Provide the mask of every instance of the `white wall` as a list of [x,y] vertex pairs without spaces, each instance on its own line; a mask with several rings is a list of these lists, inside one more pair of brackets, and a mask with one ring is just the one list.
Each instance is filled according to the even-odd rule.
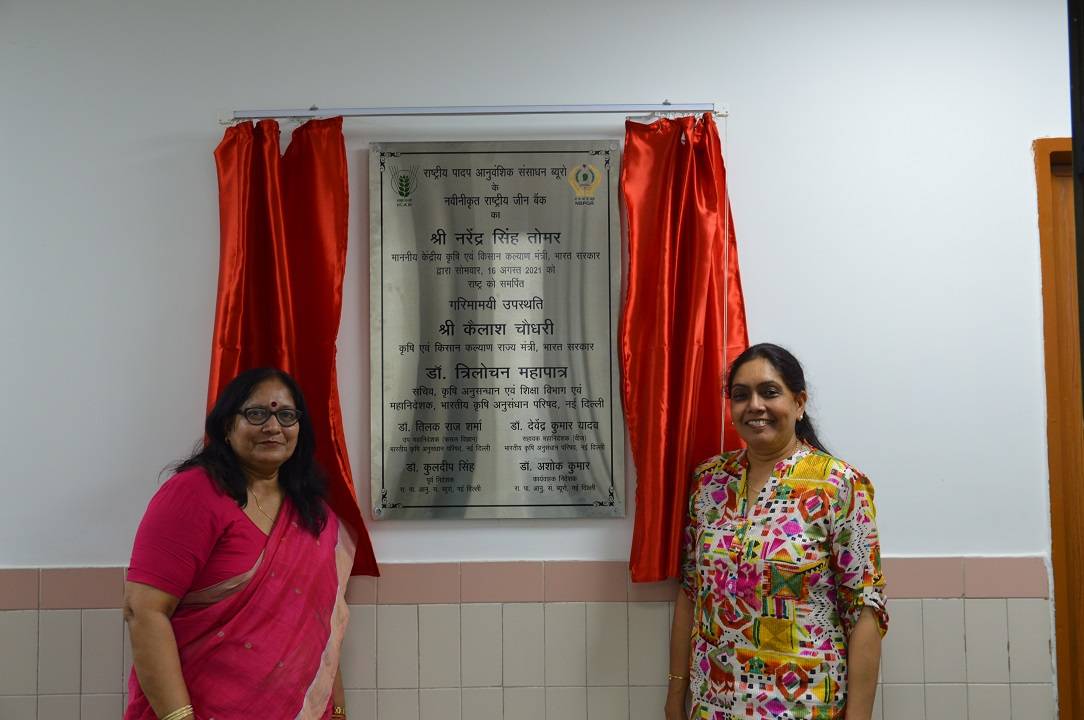
[[[212,152],[223,132],[215,119],[232,108],[309,106],[717,101],[730,106],[726,151],[752,339],[788,344],[808,366],[816,417],[830,446],[874,477],[886,555],[1045,554],[1049,546],[1039,263],[1031,140],[1069,132],[1065,5],[1057,0],[901,2],[570,2],[377,2],[256,0],[232,2],[0,1],[0,397],[6,409],[0,436],[0,567],[126,563],[135,526],[165,464],[185,455],[200,435],[217,273],[217,196]],[[371,140],[622,135],[621,119],[348,120],[352,192],[351,246],[340,348],[341,387],[353,468],[367,498],[368,420],[366,145]],[[379,522],[370,527],[382,561],[627,557],[632,505],[626,521]]]

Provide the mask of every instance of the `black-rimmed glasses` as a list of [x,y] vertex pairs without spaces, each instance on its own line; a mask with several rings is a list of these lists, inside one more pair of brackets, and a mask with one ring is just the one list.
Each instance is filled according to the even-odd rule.
[[282,408],[273,411],[269,408],[261,406],[253,406],[240,410],[239,413],[249,424],[256,426],[262,426],[273,416],[276,418],[280,426],[285,427],[293,426],[299,422],[301,415],[299,410],[292,408]]

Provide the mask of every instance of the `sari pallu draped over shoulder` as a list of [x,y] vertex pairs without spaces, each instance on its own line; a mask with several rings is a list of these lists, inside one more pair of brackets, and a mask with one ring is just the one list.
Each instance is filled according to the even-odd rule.
[[[198,720],[311,720],[330,716],[330,699],[348,616],[345,595],[356,543],[349,528],[329,512],[328,524],[317,538],[300,526],[292,506],[285,502],[257,565],[239,578],[185,596],[171,619],[180,657],[183,676]],[[131,700],[124,720],[153,720],[157,717],[140,689],[134,668],[129,681]]]

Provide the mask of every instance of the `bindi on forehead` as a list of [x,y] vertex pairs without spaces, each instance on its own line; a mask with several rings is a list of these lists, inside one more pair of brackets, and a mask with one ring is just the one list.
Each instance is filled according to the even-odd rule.
[[273,401],[270,403],[270,407],[273,409],[277,407],[278,407],[279,404],[275,401]]

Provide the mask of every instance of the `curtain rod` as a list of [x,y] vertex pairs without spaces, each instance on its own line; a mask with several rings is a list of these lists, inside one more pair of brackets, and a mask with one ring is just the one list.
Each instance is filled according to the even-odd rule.
[[314,105],[306,109],[234,110],[231,117],[219,119],[225,124],[248,119],[299,119],[340,116],[347,117],[437,116],[535,115],[552,114],[606,114],[696,113],[709,112],[718,117],[727,117],[727,109],[716,110],[715,103],[673,103],[665,102],[660,104],[588,104],[532,105],[456,106],[320,108]]

